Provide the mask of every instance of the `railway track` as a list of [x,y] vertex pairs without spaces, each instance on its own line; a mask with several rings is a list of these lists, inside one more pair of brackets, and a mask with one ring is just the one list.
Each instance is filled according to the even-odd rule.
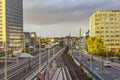
[[83,73],[73,60],[68,54],[64,53],[63,56],[62,54],[64,62],[68,69],[72,78],[72,80],[86,80],[85,75],[84,77]]

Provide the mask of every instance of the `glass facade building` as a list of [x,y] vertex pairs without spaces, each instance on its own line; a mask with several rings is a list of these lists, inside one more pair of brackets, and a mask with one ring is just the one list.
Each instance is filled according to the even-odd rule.
[[0,46],[4,46],[4,42],[7,42],[9,50],[10,49],[12,49],[17,51],[21,49],[23,45],[23,37],[22,39],[23,31],[23,0],[0,0]]

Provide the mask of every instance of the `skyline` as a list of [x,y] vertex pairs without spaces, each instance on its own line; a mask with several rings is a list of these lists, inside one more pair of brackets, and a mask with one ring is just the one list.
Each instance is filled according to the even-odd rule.
[[33,2],[33,0],[24,0],[24,31],[32,32],[36,32],[39,36],[46,37],[54,37],[59,36],[57,37],[66,36],[70,31],[72,36],[77,36],[79,35],[79,31],[80,27],[82,30],[82,34],[86,32],[89,28],[89,18],[92,14],[98,10],[119,10],[120,8],[120,1],[118,0],[116,0],[116,2],[113,0],[109,1],[109,0],[104,1],[104,0],[97,1],[95,0],[92,1],[88,0],[82,0],[78,1],[72,0],[37,0]]

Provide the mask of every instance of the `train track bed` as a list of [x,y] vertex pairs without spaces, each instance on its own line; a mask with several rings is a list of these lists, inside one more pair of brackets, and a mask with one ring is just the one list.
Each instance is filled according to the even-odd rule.
[[62,55],[64,62],[64,64],[67,66],[68,70],[69,71],[72,78],[72,80],[87,80],[85,74],[84,76],[84,71],[82,71],[78,65],[74,62],[70,55],[69,55],[65,53]]

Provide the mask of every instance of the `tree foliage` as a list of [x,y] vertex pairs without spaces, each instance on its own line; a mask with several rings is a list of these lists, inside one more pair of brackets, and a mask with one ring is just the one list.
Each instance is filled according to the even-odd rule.
[[62,39],[59,43],[60,46],[63,47],[65,43],[64,42]]
[[49,38],[43,38],[41,42],[47,44],[50,42]]
[[100,55],[103,53],[104,53],[104,52],[103,48],[104,50],[102,39],[101,38],[93,37],[89,37],[86,41],[87,46],[88,50],[88,52],[93,54]]

